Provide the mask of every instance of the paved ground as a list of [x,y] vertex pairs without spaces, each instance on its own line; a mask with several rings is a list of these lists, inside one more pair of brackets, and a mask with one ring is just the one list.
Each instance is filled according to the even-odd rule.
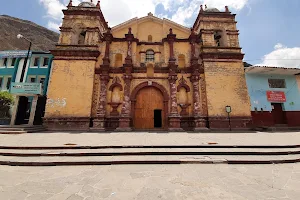
[[286,165],[253,165],[249,166],[233,165],[182,165],[154,166],[150,165],[136,166],[97,166],[75,167],[12,167],[0,166],[0,199],[29,200],[97,200],[101,199],[136,200],[155,200],[159,199],[172,200],[193,200],[191,199],[200,200],[204,199],[211,200],[268,200],[279,199],[286,200],[290,199],[295,200],[299,200],[300,194],[300,164],[288,164]]
[[0,146],[10,145],[11,146],[62,146],[69,143],[80,145],[155,145],[206,145],[209,143],[217,143],[221,145],[291,145],[300,144],[300,132],[267,133],[257,132],[259,133],[147,133],[143,132],[133,133],[67,133],[39,133],[15,135],[0,135]]
[[[155,200],[159,199],[170,200],[193,200],[215,200],[239,199],[260,200],[287,199],[300,200],[300,164],[262,165],[203,165],[139,165],[54,167],[20,167],[0,166],[0,200],[47,200],[90,200],[109,199],[132,200]],[[211,142],[221,144],[252,145],[284,145],[300,143],[300,133],[228,133],[206,134],[174,133],[165,134],[143,133],[114,133],[110,134],[86,133],[39,133],[35,134],[13,135],[0,135],[0,146],[59,146],[69,143],[80,145],[147,145],[206,144]]]

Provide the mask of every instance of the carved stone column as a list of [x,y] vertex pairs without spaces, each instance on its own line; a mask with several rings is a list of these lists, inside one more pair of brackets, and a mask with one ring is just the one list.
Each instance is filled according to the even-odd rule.
[[106,75],[100,75],[100,90],[99,101],[97,111],[97,117],[93,122],[93,129],[95,129],[101,131],[105,131],[105,118],[106,114],[107,96],[107,85],[109,81],[109,77],[107,73]]
[[121,131],[130,131],[132,130],[131,125],[131,106],[130,95],[131,85],[132,75],[128,75],[124,74],[123,78],[125,83],[124,90],[124,99],[123,101],[121,113],[121,117],[119,121],[119,128],[116,130]]
[[[195,54],[196,51],[195,48],[196,43],[200,43],[199,38],[195,33],[193,29],[192,28],[191,33],[191,34],[189,38],[191,46],[191,61],[190,61],[192,69],[192,72],[190,80],[191,80],[193,87],[193,103],[194,101],[193,107],[193,111],[195,126],[195,131],[207,130],[207,116],[203,114],[202,109],[202,102],[205,99],[201,99],[200,86],[199,82],[200,82],[205,85],[205,82],[201,81],[200,73],[204,75],[204,69],[203,64],[199,64],[199,60],[198,55]],[[206,91],[201,91],[202,93],[204,92],[206,96]],[[201,84],[201,88],[202,90],[202,86]]]
[[132,71],[133,67],[132,58],[132,43],[134,39],[134,35],[131,32],[131,28],[129,28],[128,32],[129,33],[125,35],[125,37],[128,43],[127,57],[126,57],[124,66],[125,70],[125,72],[123,76],[124,84],[125,82],[124,91],[124,97],[121,112],[121,116],[119,122],[119,128],[117,128],[117,131],[130,131],[132,130],[131,125],[131,106],[130,95],[132,76]]
[[109,74],[110,61],[109,57],[110,49],[110,44],[112,41],[113,36],[112,35],[110,31],[110,27],[107,32],[107,33],[104,34],[104,39],[106,43],[105,55],[103,59],[103,65],[100,66],[100,92],[98,105],[97,112],[97,117],[93,122],[93,129],[97,130],[98,131],[105,131],[105,119],[106,115],[107,95],[107,86],[110,79]]
[[171,106],[169,116],[169,123],[168,127],[170,131],[183,131],[180,124],[180,116],[178,113],[177,94],[177,89],[176,82],[178,78],[177,75],[177,70],[178,66],[176,64],[176,59],[174,56],[174,43],[176,39],[176,34],[172,34],[174,33],[170,27],[169,33],[167,36],[167,40],[169,44],[170,51],[169,64],[168,63],[169,71],[169,75],[170,93],[170,102]]
[[195,131],[206,130],[207,130],[206,124],[206,120],[205,119],[201,114],[201,105],[202,107],[200,100],[200,86],[199,88],[200,75],[194,74],[191,76],[191,80],[193,87],[193,103],[194,101],[193,108],[193,113],[195,120]]

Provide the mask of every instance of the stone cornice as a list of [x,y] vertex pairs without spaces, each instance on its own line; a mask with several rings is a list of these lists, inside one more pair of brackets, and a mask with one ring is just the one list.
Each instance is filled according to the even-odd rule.
[[212,60],[227,59],[227,60],[229,59],[236,60],[240,60],[242,61],[244,57],[244,54],[240,53],[203,53],[199,56],[204,60],[210,59]]
[[88,58],[86,57],[93,58],[97,58],[100,54],[99,48],[98,45],[63,45],[59,44],[61,45],[56,45],[56,49],[50,51],[55,56],[54,60],[55,59],[58,57],[77,57]]

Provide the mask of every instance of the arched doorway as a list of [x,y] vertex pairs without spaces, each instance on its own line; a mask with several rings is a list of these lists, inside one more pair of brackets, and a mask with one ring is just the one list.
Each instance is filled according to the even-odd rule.
[[134,128],[138,130],[161,129],[167,129],[167,123],[168,103],[169,97],[167,92],[164,87],[154,82],[144,82],[135,88],[131,96],[132,106],[133,120],[133,124]]

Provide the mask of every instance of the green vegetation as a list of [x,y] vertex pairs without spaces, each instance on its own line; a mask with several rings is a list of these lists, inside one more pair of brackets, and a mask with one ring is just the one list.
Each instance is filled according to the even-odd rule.
[[10,93],[5,91],[6,92],[1,92],[0,90],[0,118],[9,118],[10,116],[9,111],[14,102],[14,98]]

